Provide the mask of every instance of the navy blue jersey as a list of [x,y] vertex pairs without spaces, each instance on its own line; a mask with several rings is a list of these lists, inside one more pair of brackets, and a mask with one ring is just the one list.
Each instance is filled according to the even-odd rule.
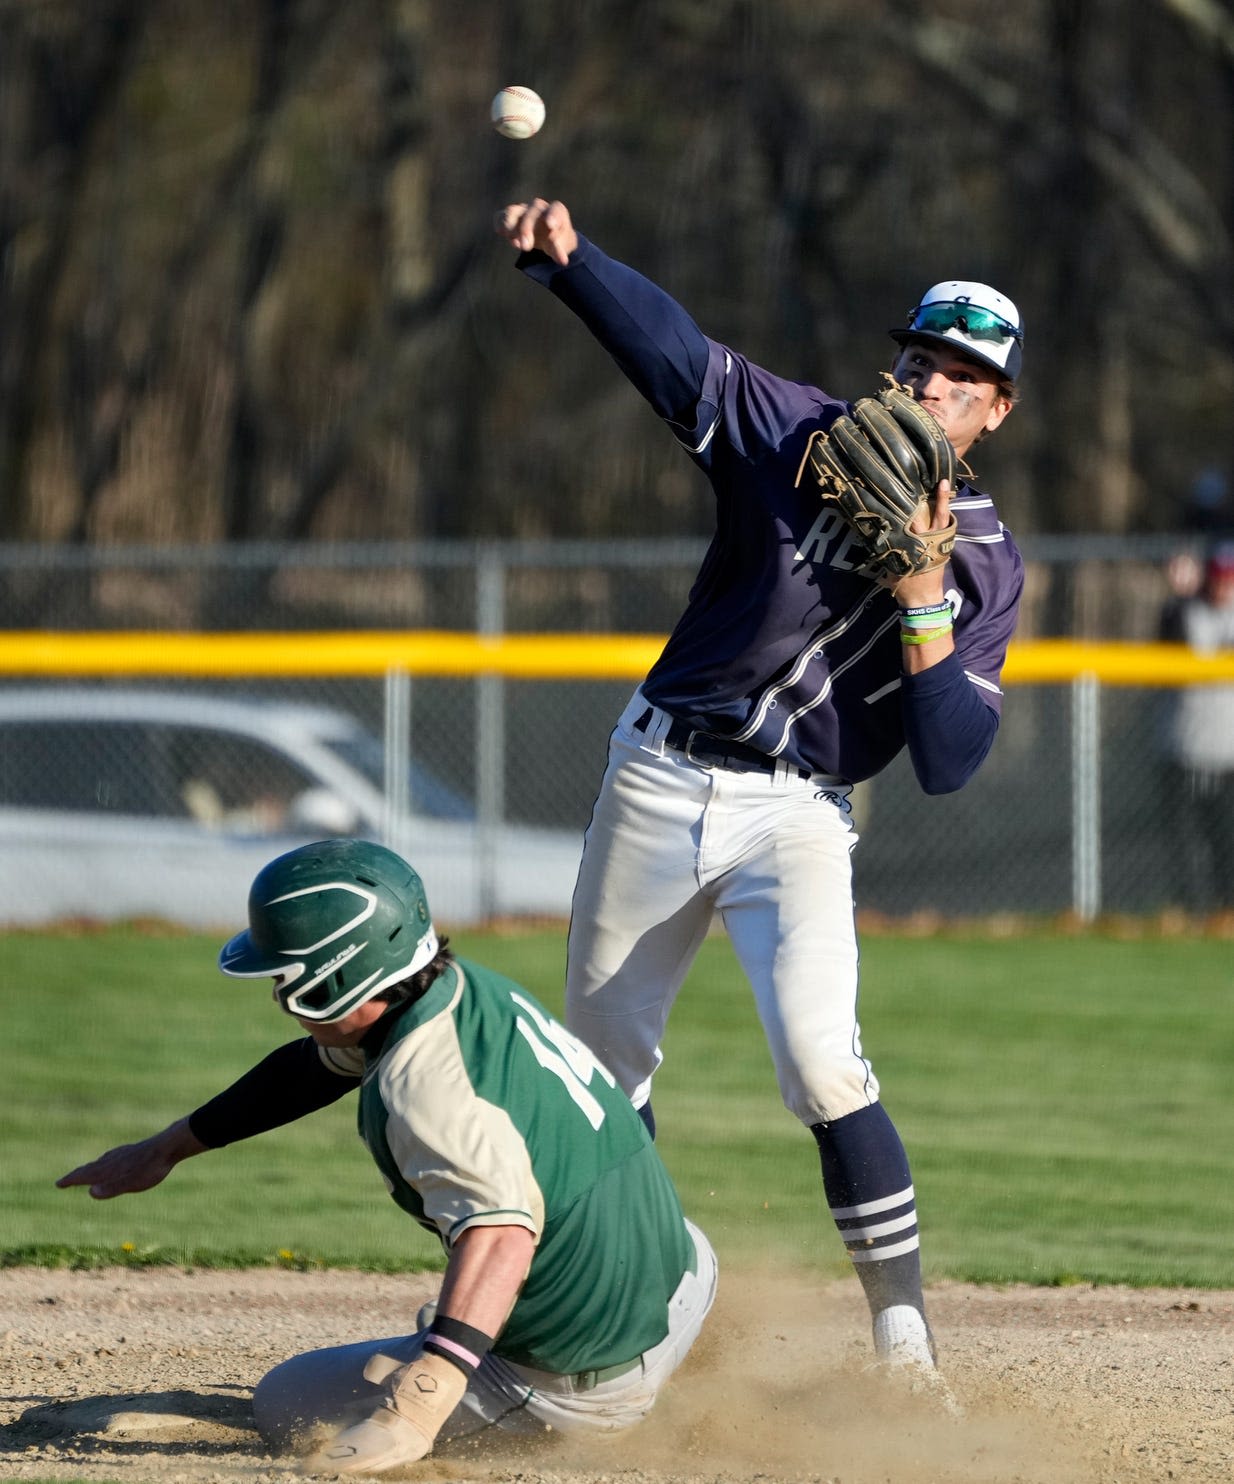
[[654,284],[582,239],[568,266],[561,268],[540,252],[523,253],[517,265],[545,284],[583,319],[709,479],[716,498],[716,530],[681,617],[642,688],[647,699],[700,730],[741,741],[792,764],[859,782],[881,771],[909,740],[918,772],[930,792],[959,786],[980,762],[993,738],[1001,701],[1000,677],[1023,586],[1022,560],[988,496],[963,483],[951,503],[959,526],[947,584],[955,615],[956,655],[914,678],[903,674],[897,605],[891,593],[856,573],[863,556],[835,504],[824,504],[810,475],[798,478],[809,436],[852,407],[812,386],[780,378],[704,335],[686,312]]

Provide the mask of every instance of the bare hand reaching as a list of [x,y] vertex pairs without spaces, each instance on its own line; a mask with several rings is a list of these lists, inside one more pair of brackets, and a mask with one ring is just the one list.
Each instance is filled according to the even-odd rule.
[[569,211],[562,202],[536,198],[530,202],[510,204],[496,214],[495,225],[496,232],[521,252],[538,248],[560,265],[565,265],[578,244],[578,236],[572,224]]
[[61,1176],[55,1183],[58,1188],[86,1185],[92,1198],[107,1199],[123,1194],[140,1192],[161,1183],[179,1162],[208,1149],[191,1132],[185,1117],[159,1133],[136,1143],[119,1146]]

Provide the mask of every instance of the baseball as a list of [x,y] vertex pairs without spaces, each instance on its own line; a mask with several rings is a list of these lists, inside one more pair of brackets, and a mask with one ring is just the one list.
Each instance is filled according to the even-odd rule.
[[493,100],[491,111],[491,120],[498,133],[509,139],[525,139],[537,133],[543,124],[546,116],[545,104],[538,94],[530,88],[519,86],[511,86],[500,91]]

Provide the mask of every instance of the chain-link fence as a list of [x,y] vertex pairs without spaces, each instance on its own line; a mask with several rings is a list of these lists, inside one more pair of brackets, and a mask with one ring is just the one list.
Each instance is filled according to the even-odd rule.
[[[706,543],[688,539],[645,540],[238,543],[204,547],[145,547],[0,544],[0,630],[173,630],[214,631],[432,628],[487,632],[667,632],[679,616]],[[1151,536],[1021,537],[1027,577],[1018,632],[1020,638],[1152,639],[1169,596],[1170,559],[1202,551],[1199,536]]]
[[[461,924],[502,915],[564,916],[610,730],[633,681],[389,675],[374,678],[230,679],[0,678],[0,919],[26,923],[67,916],[155,916],[214,926],[237,920],[253,873],[282,847],[335,832],[386,838],[418,863],[441,921]],[[871,912],[961,917],[1008,913],[1208,911],[1224,906],[1232,888],[1180,812],[1179,782],[1162,752],[1163,720],[1174,691],[1087,681],[1010,687],[997,745],[981,772],[960,794],[932,799],[921,794],[905,757],[854,797],[861,840],[854,857],[860,905]],[[461,548],[428,553],[286,551],[187,553],[28,552],[24,567],[0,550],[0,612],[10,630],[34,628],[27,605],[37,593],[44,628],[185,628],[201,592],[265,588],[266,600],[233,610],[232,628],[324,630],[345,609],[351,627],[528,630],[532,614],[558,630],[666,631],[677,613],[699,552],[686,543],[602,550],[593,547]],[[1039,580],[1060,592],[1073,583],[1077,562],[1041,562]],[[1148,570],[1164,553],[1139,551],[1101,561]],[[271,589],[302,596],[294,606],[270,599]],[[904,872],[905,850],[932,869]]]

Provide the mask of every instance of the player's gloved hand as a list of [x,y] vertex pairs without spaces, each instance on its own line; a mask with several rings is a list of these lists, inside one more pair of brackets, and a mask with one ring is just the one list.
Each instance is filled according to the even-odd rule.
[[[932,567],[883,586],[889,586],[898,604],[905,607],[942,601],[945,595],[945,567]],[[943,479],[936,490],[934,498],[909,526],[910,533],[921,534],[949,530],[955,521],[950,512],[950,503],[953,491],[949,482]]]
[[379,1407],[365,1420],[348,1428],[305,1460],[301,1470],[306,1473],[371,1474],[417,1461],[430,1453],[438,1432],[463,1397],[468,1382],[462,1370],[439,1355],[427,1351],[406,1365],[378,1353],[366,1365],[364,1378],[381,1385],[385,1394]]
[[55,1183],[58,1188],[86,1185],[94,1199],[107,1199],[126,1193],[137,1193],[160,1183],[179,1162],[208,1149],[191,1131],[185,1117],[159,1133],[136,1143],[119,1146],[61,1176]]
[[941,425],[901,386],[888,376],[889,386],[854,403],[852,416],[840,415],[825,430],[812,433],[797,481],[809,468],[818,484],[822,499],[836,502],[841,516],[865,549],[866,559],[856,570],[898,594],[903,581],[940,570],[949,559],[956,539],[956,522],[948,507],[956,469],[955,453]]

